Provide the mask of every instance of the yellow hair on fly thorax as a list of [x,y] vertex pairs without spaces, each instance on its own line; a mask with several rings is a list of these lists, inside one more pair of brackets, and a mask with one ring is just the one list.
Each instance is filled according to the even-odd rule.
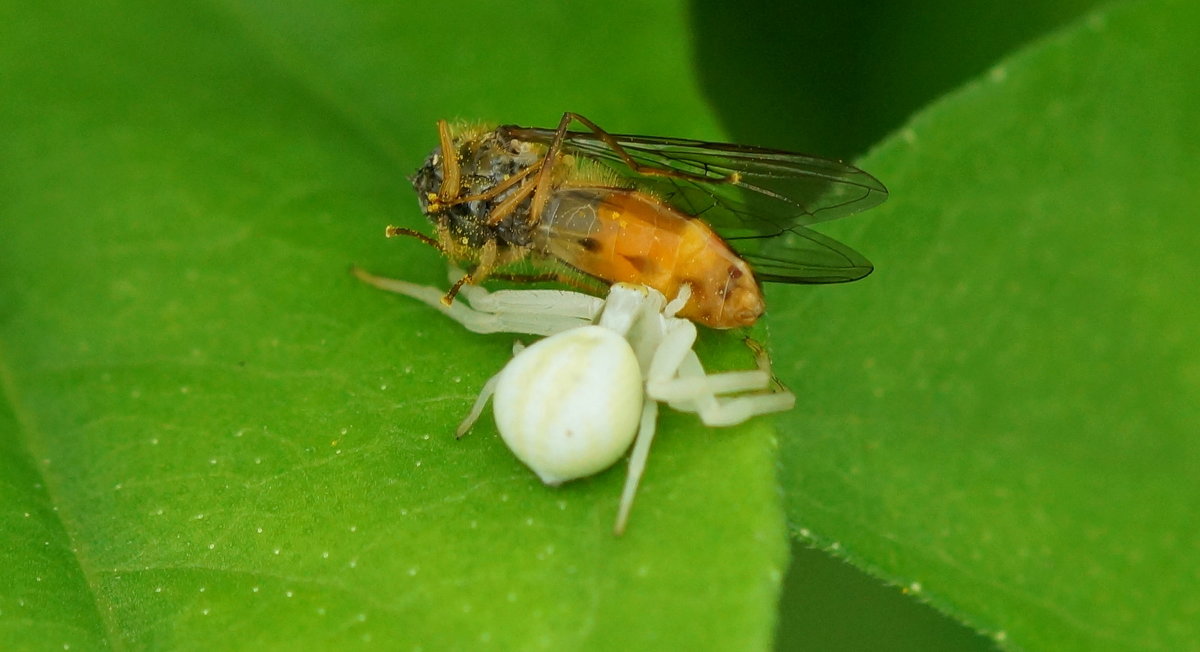
[[449,125],[449,131],[454,141],[460,143],[466,141],[475,140],[481,138],[488,133],[494,131],[497,126],[491,123],[476,121],[459,120]]
[[633,189],[634,185],[630,180],[620,175],[607,165],[589,158],[572,156],[563,156],[564,160],[569,162],[571,173],[565,178],[565,184],[569,186],[603,187],[612,188]]

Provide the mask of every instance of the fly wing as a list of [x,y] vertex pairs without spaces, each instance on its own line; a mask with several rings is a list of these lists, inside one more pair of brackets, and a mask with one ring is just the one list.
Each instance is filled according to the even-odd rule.
[[[738,145],[684,139],[612,134],[613,141],[638,165],[681,174],[667,176],[639,174],[629,166],[619,153],[594,132],[568,132],[563,143],[563,152],[603,163],[624,178],[629,178],[687,214],[702,218],[729,240],[747,236],[774,236],[801,227],[850,215],[878,205],[887,198],[887,189],[875,177],[846,163],[783,151]],[[549,145],[554,140],[554,129],[503,127],[512,138]]]
[[729,239],[730,243],[751,265],[757,278],[763,281],[814,284],[850,282],[863,278],[873,272],[873,265],[863,256],[851,248],[833,239],[801,226],[795,226],[779,237],[747,237]]

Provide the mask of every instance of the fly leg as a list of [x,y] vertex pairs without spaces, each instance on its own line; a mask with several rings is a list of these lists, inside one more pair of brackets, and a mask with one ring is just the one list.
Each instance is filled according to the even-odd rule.
[[448,306],[452,304],[456,296],[465,284],[478,285],[488,278],[498,265],[499,247],[496,239],[492,238],[485,241],[479,252],[478,264],[468,273],[456,281],[441,300],[442,304]]
[[[447,207],[470,202],[492,200],[516,186],[518,190],[492,209],[486,220],[487,225],[494,226],[514,211],[520,203],[527,199],[536,187],[528,182],[528,178],[536,170],[541,168],[542,164],[531,165],[485,191],[473,195],[461,196],[462,188],[462,172],[457,153],[453,148],[453,141],[448,124],[445,120],[438,120],[439,137],[442,156],[441,165],[443,178],[436,199],[431,198],[427,211],[432,214],[439,213]],[[451,301],[458,290],[452,289],[447,298]],[[480,277],[466,282],[473,284],[484,279]],[[398,234],[413,235],[407,232],[402,233],[397,229]]]
[[740,175],[735,172],[724,176],[715,177],[704,174],[697,174],[676,170],[640,164],[630,156],[614,137],[591,120],[577,113],[566,112],[560,122],[559,128],[555,136],[555,142],[559,142],[565,137],[567,125],[572,121],[576,121],[585,126],[592,132],[619,157],[630,169],[639,174],[647,176],[658,176],[691,180],[709,183],[730,183],[737,184],[740,180]]
[[569,113],[564,113],[556,129],[554,138],[549,146],[546,154],[541,161],[531,204],[529,218],[530,224],[537,224],[540,219],[541,213],[549,199],[553,180],[553,172],[561,153],[563,143],[569,126],[575,114]]
[[437,214],[449,206],[476,201],[486,201],[498,196],[524,180],[538,166],[531,166],[483,192],[462,197],[462,170],[458,155],[453,146],[453,141],[448,124],[445,120],[439,120],[438,124],[441,158],[442,182],[435,197],[431,196],[426,209],[430,214]]
[[711,183],[738,183],[741,177],[737,172],[715,178],[706,174],[698,174],[640,164],[630,156],[614,137],[591,120],[577,113],[565,112],[561,118],[547,151],[541,162],[529,214],[529,220],[532,225],[537,223],[553,189],[554,181],[554,170],[559,160],[563,155],[562,150],[571,122],[578,122],[586,127],[618,156],[630,169],[639,174],[647,176],[659,176]]
[[[448,306],[452,303],[464,283],[476,283],[486,279],[496,264],[498,246],[495,240],[489,240],[480,249],[478,265],[468,274],[459,279],[442,298],[442,302]],[[446,227],[439,224],[437,229],[439,238],[435,239],[415,230],[389,225],[385,231],[387,237],[405,236],[414,238],[438,251],[449,259],[454,260],[461,258],[460,253]],[[360,274],[361,279],[368,280]]]
[[[537,165],[533,165],[524,169],[485,191],[472,195],[456,198],[438,207],[439,209],[445,206],[467,203],[478,201],[486,201],[494,198],[507,191],[514,186],[524,181],[531,173],[537,169]],[[527,192],[524,196],[528,196]]]
[[438,120],[439,137],[442,160],[441,164],[442,172],[442,182],[437,195],[437,199],[440,204],[451,204],[456,200],[461,190],[461,167],[459,163],[458,154],[454,148],[447,120]]
[[[477,285],[487,279],[501,262],[498,242],[494,239],[488,239],[480,248],[478,254],[478,262],[471,272],[459,278],[442,298],[442,303],[447,306],[452,304],[456,296],[465,284]],[[435,249],[453,261],[462,258],[446,228],[442,226],[438,227],[439,238],[435,239],[410,229],[392,226],[388,226],[386,230],[387,237],[404,236],[414,238]]]
[[786,386],[773,374],[771,361],[768,353],[764,345],[751,337],[747,336],[744,339],[744,343],[751,351],[755,357],[756,363],[760,371],[769,375],[771,379],[771,383],[775,386],[777,392],[784,393],[790,393]]
[[411,229],[389,225],[386,227],[385,234],[388,238],[400,236],[412,237],[437,250],[444,255],[448,255],[446,248],[442,243],[419,232]]
[[[463,196],[461,164],[448,123],[444,120],[438,120],[438,127],[441,155],[442,182],[435,197],[430,195],[426,210],[431,215],[439,213],[451,206],[471,202],[492,200],[506,193],[511,193],[491,209],[484,222],[490,228],[498,225],[533,195],[530,223],[535,225],[551,189],[548,169],[552,170],[561,150],[562,137],[570,123],[569,115],[565,115],[554,143],[541,160],[482,192],[471,195]],[[464,285],[477,285],[492,275],[496,268],[524,255],[524,252],[500,251],[500,245],[495,237],[490,237],[471,258],[477,258],[477,264],[468,274],[458,279],[442,298],[442,303],[448,307]],[[387,236],[404,236],[413,237],[438,250],[452,260],[462,259],[460,249],[449,235],[445,223],[435,219],[438,224],[438,238],[434,239],[410,229],[388,226]],[[576,287],[580,285],[560,275],[555,275],[553,280],[560,280]]]
[[[537,186],[533,182],[526,180],[515,192],[493,208],[486,218],[486,224],[490,226],[494,226],[500,223],[504,218],[508,216],[524,201],[534,192]],[[536,221],[531,221],[531,223],[536,223]],[[532,167],[527,170],[535,169]]]

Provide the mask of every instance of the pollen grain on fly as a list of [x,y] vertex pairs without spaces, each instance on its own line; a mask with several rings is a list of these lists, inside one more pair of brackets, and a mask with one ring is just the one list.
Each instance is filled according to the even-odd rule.
[[[412,179],[422,210],[435,226],[435,238],[389,227],[388,234],[417,236],[470,270],[444,297],[451,302],[463,284],[478,284],[491,277],[561,281],[590,289],[579,277],[596,279],[607,285],[622,282],[647,285],[673,297],[687,283],[692,295],[678,315],[716,329],[752,325],[765,310],[759,282],[828,283],[856,280],[870,274],[871,263],[850,248],[808,228],[811,224],[852,214],[883,202],[888,192],[876,178],[845,163],[769,149],[682,139],[610,134],[582,115],[565,113],[556,129],[438,124],[439,144]],[[552,272],[532,275],[506,273],[515,263],[527,260]],[[568,130],[576,122],[587,130]]]

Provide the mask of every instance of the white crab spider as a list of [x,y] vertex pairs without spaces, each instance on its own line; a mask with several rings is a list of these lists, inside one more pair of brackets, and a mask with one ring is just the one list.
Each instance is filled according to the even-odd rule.
[[545,482],[552,485],[599,472],[617,461],[633,441],[633,451],[614,530],[623,533],[655,432],[658,403],[666,403],[676,410],[695,413],[708,426],[733,426],[757,415],[791,409],[796,398],[786,390],[767,391],[773,383],[768,369],[707,374],[692,348],[698,331],[691,321],[674,316],[691,295],[687,284],[670,304],[653,288],[622,283],[614,284],[606,301],[578,292],[550,290],[504,290],[490,293],[479,286],[463,285],[458,302],[445,306],[441,289],[378,277],[355,268],[356,276],[371,285],[419,299],[477,333],[508,332],[551,336],[527,348],[515,345],[513,359],[485,384],[470,413],[457,430],[459,438],[469,430],[494,394],[497,427],[511,450]]

